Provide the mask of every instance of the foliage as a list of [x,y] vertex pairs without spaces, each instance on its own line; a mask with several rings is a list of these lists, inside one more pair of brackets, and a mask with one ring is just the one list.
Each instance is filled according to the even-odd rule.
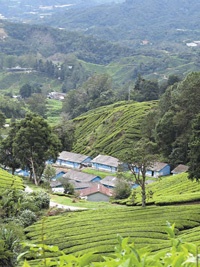
[[119,153],[124,154],[141,136],[141,124],[142,124],[146,114],[153,108],[157,106],[157,102],[145,102],[141,103],[133,102],[127,102],[118,102],[109,106],[101,107],[83,114],[75,119],[73,121],[75,128],[74,134],[75,142],[72,149],[75,152],[83,154],[90,154],[91,156],[95,156],[101,153],[117,157],[118,158]]
[[[113,253],[112,257],[105,256],[98,262],[94,261],[94,252],[88,252],[81,256],[76,257],[73,255],[65,255],[63,251],[62,252],[63,255],[55,259],[50,258],[46,259],[46,253],[50,251],[51,252],[59,252],[59,248],[56,246],[48,246],[44,244],[31,245],[26,243],[23,245],[29,247],[29,252],[28,250],[29,257],[35,255],[36,258],[42,258],[42,259],[37,266],[81,266],[105,266],[109,267],[114,266],[125,266],[129,267],[136,266],[183,266],[187,267],[192,266],[197,266],[199,259],[198,251],[198,247],[191,243],[184,243],[181,238],[175,238],[175,223],[171,226],[169,222],[165,229],[171,242],[171,248],[163,251],[152,254],[148,248],[144,247],[138,249],[134,243],[130,244],[129,237],[123,238],[119,235],[117,237],[117,245],[115,248],[115,253]],[[25,260],[24,267],[31,266]]]
[[[62,15],[58,14],[49,19],[49,25],[60,27],[64,27],[68,29],[83,32],[86,34],[96,36],[99,38],[122,43],[137,48],[139,47],[145,50],[150,47],[155,47],[158,49],[166,49],[170,51],[180,49],[184,50],[185,41],[181,46],[182,41],[198,39],[198,30],[199,2],[195,0],[191,2],[185,2],[181,4],[178,0],[175,1],[171,0],[165,2],[165,9],[160,8],[160,4],[159,0],[136,1],[128,0],[122,3],[110,5],[103,5],[87,9],[71,10],[64,11]],[[141,43],[141,40],[147,40],[149,43],[145,45]],[[185,17],[185,10],[187,10],[187,17]],[[179,24],[180,29],[176,30]]]
[[35,222],[36,222],[37,219],[35,213],[30,210],[27,209],[23,210],[20,214],[20,221],[21,221],[23,226],[25,227],[29,226]]
[[200,72],[189,74],[182,82],[176,83],[172,86],[168,88],[163,96],[160,101],[159,110],[160,117],[157,124],[156,128],[156,132],[157,142],[160,148],[161,153],[168,158],[172,166],[174,166],[181,163],[186,164],[188,161],[188,145],[190,141],[190,137],[192,132],[192,122],[200,111],[199,107],[200,95],[199,91],[200,77]]
[[192,128],[192,133],[189,144],[189,171],[189,179],[195,179],[198,181],[200,178],[200,150],[199,152],[200,144],[200,113],[195,117],[197,118],[193,121]]
[[35,203],[40,209],[44,209],[49,208],[50,201],[50,197],[45,191],[39,190],[41,191],[36,191],[31,194],[35,197],[34,198]]
[[0,231],[0,262],[1,266],[9,267],[13,267],[16,266],[18,253],[20,252],[20,246],[19,241],[20,241],[19,237],[13,229],[10,229],[3,226]]
[[[29,193],[29,194],[21,190],[20,190],[12,188],[10,189],[4,190],[1,197],[2,198],[0,204],[1,204],[1,208],[3,212],[2,218],[4,218],[9,221],[10,217],[12,221],[14,217],[18,218],[19,216],[19,222],[22,218],[22,224],[25,223],[26,225],[25,219],[26,215],[30,217],[30,220],[34,220],[34,218],[36,218],[31,212],[40,211],[38,210],[49,208],[50,199],[49,195],[45,192],[41,190],[37,192]],[[29,210],[30,210],[30,215],[27,214],[29,214]]]
[[59,180],[63,186],[64,188],[64,192],[65,194],[74,195],[75,191],[74,185],[71,183],[70,182],[69,178],[59,178]]
[[54,177],[56,176],[56,169],[54,168],[49,164],[46,165],[46,166],[43,174],[45,178],[49,181]]
[[4,113],[4,115],[8,118],[19,118],[23,117],[25,113],[24,108],[24,103],[20,101],[13,99],[9,97],[4,96],[0,96],[0,111]]
[[69,115],[69,114],[62,113],[62,121],[54,127],[54,133],[58,136],[60,141],[61,141],[62,146],[62,150],[65,151],[71,151],[74,144],[75,139],[74,135],[75,129],[75,127],[72,121],[69,121],[69,118],[71,118]]
[[11,175],[11,174],[4,170],[0,168],[0,196],[1,196],[3,191],[5,191],[5,189],[15,189],[22,190],[24,189],[24,185],[22,180],[21,177]]
[[46,109],[47,102],[46,97],[44,95],[37,93],[35,93],[30,96],[32,97],[29,97],[26,101],[27,104],[30,111],[43,117],[46,118],[47,108]]
[[[148,246],[153,251],[169,248],[170,246],[165,230],[166,221],[175,222],[176,226],[175,232],[179,238],[184,236],[184,240],[199,245],[200,243],[199,235],[200,231],[199,222],[200,222],[199,209],[198,205],[190,205],[188,210],[188,205],[177,205],[175,206],[164,206],[160,207],[154,206],[148,206],[144,208],[140,207],[125,207],[105,208],[85,211],[67,214],[62,214],[64,216],[48,217],[45,223],[44,235],[46,236],[45,245],[55,245],[66,254],[74,254],[91,252],[95,251],[97,255],[105,254],[110,255],[114,252],[114,248],[117,244],[116,233],[121,234],[124,238],[130,236],[130,242],[134,242],[138,249]],[[41,244],[41,228],[42,222],[38,222],[26,229],[27,237],[31,239],[31,243],[37,244]],[[49,252],[45,256],[52,258],[57,257],[58,253]]]
[[63,103],[63,112],[70,114],[72,118],[79,116],[80,114],[88,111],[89,110],[96,108],[100,106],[104,106],[113,103],[115,99],[114,94],[111,87],[111,81],[110,77],[106,74],[95,74],[95,75],[91,77],[83,84],[82,88],[79,89],[75,91],[70,91],[65,98],[64,102]]
[[120,175],[118,172],[117,177],[118,179],[115,185],[114,192],[114,198],[117,199],[125,199],[129,197],[131,193],[131,185],[123,175]]
[[13,176],[15,171],[15,170],[20,167],[20,162],[16,155],[14,154],[13,149],[14,139],[16,136],[16,124],[14,123],[13,122],[10,126],[9,130],[8,135],[5,139],[3,139],[1,143],[0,158],[0,162],[4,167],[8,167],[11,168]]
[[5,21],[3,23],[3,27],[9,37],[5,39],[5,42],[1,42],[0,48],[2,52],[8,55],[13,54],[17,55],[30,54],[30,53],[35,54],[39,53],[46,58],[54,55],[57,53],[68,54],[68,55],[76,53],[75,55],[80,59],[85,61],[90,62],[101,64],[105,64],[110,62],[122,56],[129,56],[134,54],[134,51],[126,47],[122,47],[116,44],[113,44],[106,41],[96,39],[93,37],[87,37],[82,35],[75,32],[71,32],[63,30],[59,30],[44,26],[40,25],[29,25],[10,23]]
[[127,150],[125,154],[120,157],[121,162],[123,162],[128,165],[128,167],[132,174],[136,183],[137,184],[141,187],[142,201],[142,206],[145,207],[146,203],[146,185],[145,187],[146,173],[148,168],[153,166],[154,163],[156,159],[155,155],[153,153],[155,148],[155,144],[144,138],[141,138],[138,142],[133,145],[131,149]]
[[16,157],[20,160],[20,166],[23,168],[29,168],[33,177],[35,183],[37,186],[40,182],[43,171],[45,167],[45,162],[50,159],[52,160],[56,160],[60,147],[60,143],[56,135],[52,131],[52,130],[48,124],[43,118],[31,113],[26,115],[26,118],[18,122],[14,126],[14,131],[16,131],[16,135],[13,140],[13,144],[12,148]]
[[4,126],[6,118],[4,114],[5,113],[0,112],[0,129]]
[[[200,198],[200,194],[199,192],[200,188],[200,184],[196,181],[192,181],[188,179],[188,173],[181,173],[183,174],[174,175],[160,178],[155,182],[146,186],[147,192],[152,192],[151,198],[147,199],[147,204],[160,205],[171,205],[181,203],[197,202]],[[132,196],[126,200],[124,200],[123,204],[132,205],[141,205],[141,198],[140,196],[141,192],[141,188],[137,188],[133,190],[134,195],[135,195],[134,199],[134,203],[131,199]]]
[[132,94],[132,99],[140,102],[145,101],[157,100],[159,96],[159,90],[158,81],[156,80],[146,80],[139,75],[138,76],[135,85],[134,90]]

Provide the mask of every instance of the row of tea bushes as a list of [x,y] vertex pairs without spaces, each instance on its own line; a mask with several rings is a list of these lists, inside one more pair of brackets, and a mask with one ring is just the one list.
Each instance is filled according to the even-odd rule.
[[[152,204],[161,205],[170,205],[178,203],[183,203],[200,201],[200,183],[188,179],[188,173],[182,173],[182,174],[164,177],[163,177],[156,182],[146,186],[146,193],[151,192],[151,197],[146,200],[147,204],[152,205]],[[116,201],[120,204],[135,205],[141,205],[141,191],[140,187],[133,190],[133,195],[135,191],[137,193],[133,198],[132,194],[129,199]]]
[[6,190],[4,189],[8,189],[12,187],[12,188],[21,189],[23,190],[24,188],[24,186],[22,178],[17,176],[14,176],[6,171],[2,169],[0,169],[0,192]]
[[[42,230],[46,238],[45,243],[49,245],[56,245],[67,254],[76,253],[84,253],[94,251],[98,254],[102,253],[107,254],[113,252],[117,241],[116,236],[119,234],[124,237],[130,236],[130,242],[134,241],[138,248],[146,246],[155,251],[169,247],[170,243],[167,239],[167,234],[165,233],[166,221],[173,223],[176,222],[176,233],[179,235],[187,229],[192,229],[200,226],[200,211],[198,206],[192,205],[187,209],[183,206],[172,206],[137,208],[139,207],[125,207],[114,209],[104,209],[85,211],[70,214],[62,216],[48,217],[45,222],[45,227],[43,227],[41,222],[38,222],[26,229],[26,236],[34,243],[40,243]],[[54,253],[46,253],[46,257],[58,256]],[[200,243],[200,234],[199,237],[195,242]]]

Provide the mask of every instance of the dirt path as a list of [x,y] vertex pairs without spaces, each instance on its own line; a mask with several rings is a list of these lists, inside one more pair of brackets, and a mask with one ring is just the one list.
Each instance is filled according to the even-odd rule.
[[70,211],[83,210],[87,210],[87,208],[79,207],[69,206],[56,203],[52,201],[50,201],[50,207],[55,207],[68,210]]

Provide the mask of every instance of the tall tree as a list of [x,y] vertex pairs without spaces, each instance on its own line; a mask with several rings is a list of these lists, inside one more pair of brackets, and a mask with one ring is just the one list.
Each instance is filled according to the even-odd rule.
[[26,83],[26,84],[23,85],[20,89],[20,94],[22,98],[26,98],[30,97],[32,93],[32,89],[31,85],[30,85]]
[[1,138],[1,129],[4,128],[5,122],[6,122],[6,118],[5,114],[0,111],[0,140]]
[[196,179],[197,181],[200,180],[200,113],[199,113],[196,118],[193,122],[192,127],[192,134],[191,139],[189,143],[189,171],[189,179],[193,179],[192,180]]
[[142,206],[145,207],[146,205],[146,184],[145,186],[146,175],[147,169],[153,166],[154,162],[155,164],[156,157],[153,152],[154,152],[154,143],[150,142],[147,138],[143,138],[137,142],[132,148],[131,150],[127,150],[127,151],[123,157],[120,157],[120,160],[128,165],[128,167],[132,174],[134,179],[133,179],[141,188],[142,202]]
[[30,96],[32,97],[30,97],[26,100],[26,104],[27,102],[29,109],[32,111],[30,112],[36,113],[41,116],[45,118],[46,117],[47,107],[46,108],[47,102],[46,97],[44,95],[37,93],[35,93]]
[[6,118],[5,114],[0,111],[0,128],[3,128],[5,123]]
[[8,135],[5,139],[3,139],[1,143],[0,156],[0,163],[6,167],[7,167],[11,168],[13,176],[15,171],[15,170],[20,167],[20,163],[17,157],[17,155],[14,155],[13,150],[13,144],[16,133],[15,123],[13,123],[10,127],[10,129]]
[[56,160],[59,151],[61,146],[60,142],[57,136],[53,133],[51,128],[48,124],[45,119],[32,113],[28,113],[25,118],[20,121],[16,123],[16,135],[14,139],[13,148],[14,153],[20,161],[20,166],[29,168],[32,171],[35,184],[39,185],[41,177],[45,167],[45,162],[49,159]]

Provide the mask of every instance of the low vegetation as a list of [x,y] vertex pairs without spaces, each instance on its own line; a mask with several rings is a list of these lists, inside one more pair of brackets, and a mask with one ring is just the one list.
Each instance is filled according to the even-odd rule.
[[75,132],[75,138],[76,142],[73,147],[73,151],[78,153],[96,155],[100,153],[111,155],[117,157],[119,152],[125,151],[131,147],[133,142],[137,140],[141,137],[141,124],[145,116],[149,111],[157,106],[157,101],[139,103],[131,101],[132,102],[127,102],[120,102],[107,106],[98,108],[90,111],[80,116],[73,120],[76,127]]
[[[179,204],[177,203],[200,202],[200,184],[196,181],[192,181],[188,179],[188,174],[182,172],[182,174],[171,176],[166,177],[162,177],[162,178],[157,180],[157,182],[150,184],[146,186],[147,195],[149,195],[149,199],[147,196],[147,204],[166,205]],[[128,200],[124,200],[120,203],[131,205],[141,205],[141,192],[140,188],[136,188],[133,192],[131,196]]]
[[6,171],[0,168],[0,196],[2,191],[3,192],[6,189],[12,188],[13,189],[19,189],[23,190],[24,188],[24,184],[22,178],[18,176],[14,176]]
[[[175,222],[176,226],[175,231],[178,237],[184,236],[185,241],[200,244],[199,234],[200,228],[200,213],[197,205],[191,205],[188,210],[183,206],[158,207],[134,208],[120,208],[116,210],[107,208],[103,209],[93,210],[53,217],[48,217],[45,223],[44,235],[46,236],[45,244],[50,245],[55,245],[66,254],[86,253],[95,251],[98,254],[109,254],[114,252],[114,248],[117,244],[116,234],[119,234],[124,237],[130,237],[130,242],[134,242],[138,249],[148,246],[153,251],[169,248],[171,244],[165,232],[166,221]],[[42,222],[38,222],[31,227],[26,228],[27,238],[30,238],[32,242],[36,244],[40,242],[40,238],[42,229]],[[45,257],[53,257],[58,256],[58,253],[52,252],[47,252]]]

